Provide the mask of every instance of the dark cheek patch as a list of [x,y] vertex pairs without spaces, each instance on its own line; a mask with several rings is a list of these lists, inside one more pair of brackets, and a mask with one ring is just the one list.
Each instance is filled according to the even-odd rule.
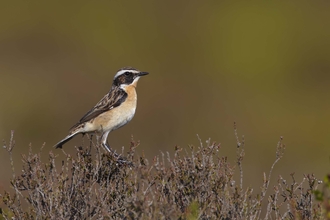
[[120,79],[120,84],[124,84],[126,80],[126,78],[123,74]]
[[132,74],[126,78],[126,84],[131,84],[133,81],[133,75]]
[[121,82],[119,83],[124,84],[131,84],[133,81],[133,76],[131,73],[129,76],[123,75],[121,79],[120,78]]
[[122,75],[120,76],[116,79],[114,83],[116,86],[120,86],[122,84],[130,84],[132,83],[134,79],[133,74],[128,75],[130,76]]
[[114,82],[115,85],[118,86],[119,86],[125,82],[125,76],[122,75],[122,76],[117,77]]

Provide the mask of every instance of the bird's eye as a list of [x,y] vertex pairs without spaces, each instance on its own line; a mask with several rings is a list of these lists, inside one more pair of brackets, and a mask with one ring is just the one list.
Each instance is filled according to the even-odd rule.
[[130,72],[125,72],[125,76],[129,76],[130,74]]

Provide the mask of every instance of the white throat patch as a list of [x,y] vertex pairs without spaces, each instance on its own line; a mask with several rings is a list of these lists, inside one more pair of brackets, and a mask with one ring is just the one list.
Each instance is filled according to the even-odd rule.
[[126,91],[125,88],[130,85],[132,85],[136,86],[137,83],[140,77],[141,76],[137,76],[133,81],[131,84],[121,84],[120,87],[122,89],[125,91]]

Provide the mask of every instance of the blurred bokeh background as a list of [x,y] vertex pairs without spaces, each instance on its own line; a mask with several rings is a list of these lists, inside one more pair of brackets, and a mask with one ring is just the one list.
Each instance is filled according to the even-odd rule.
[[[246,145],[246,156],[243,162],[245,177],[245,186],[260,186],[263,172],[267,172],[275,158],[275,150],[279,137],[283,136],[287,148],[283,159],[274,170],[273,182],[279,174],[287,177],[294,171],[298,180],[306,173],[315,173],[320,179],[329,171],[330,139],[330,1],[268,2],[181,1],[12,1],[2,2],[0,9],[0,138],[8,142],[11,130],[15,130],[16,147],[14,153],[16,170],[20,170],[21,154],[27,154],[30,143],[36,153],[45,141],[44,159],[54,144],[67,135],[68,129],[82,117],[110,88],[114,74],[120,67],[131,66],[151,73],[146,77],[141,79],[138,88],[138,109],[131,123],[109,135],[109,142],[114,149],[121,150],[122,146],[128,147],[132,136],[142,142],[137,151],[151,159],[162,151],[173,152],[175,144],[185,148],[189,144],[198,145],[197,133],[203,141],[209,139],[220,142],[222,146],[220,153],[234,163],[236,147],[233,125],[237,121],[239,136],[245,135]],[[9,188],[10,169],[8,156],[3,149],[0,153],[0,189]],[[80,135],[64,146],[68,152],[74,152],[74,146],[83,142]],[[62,152],[58,151],[60,161]]]

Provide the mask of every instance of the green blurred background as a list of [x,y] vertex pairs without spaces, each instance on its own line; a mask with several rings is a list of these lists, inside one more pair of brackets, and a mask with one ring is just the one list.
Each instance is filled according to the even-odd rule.
[[[68,129],[82,117],[110,88],[114,74],[120,67],[131,66],[151,73],[146,77],[141,79],[138,88],[138,106],[136,114],[131,123],[109,135],[110,145],[117,150],[129,146],[131,135],[142,142],[138,149],[139,154],[144,153],[150,159],[164,151],[173,152],[175,144],[185,148],[189,144],[198,145],[197,133],[204,142],[209,138],[222,144],[221,153],[234,163],[236,146],[233,128],[234,121],[238,123],[239,136],[244,135],[246,140],[246,156],[243,162],[245,175],[245,185],[260,186],[263,172],[267,172],[275,158],[276,144],[282,134],[287,148],[284,157],[274,171],[273,182],[279,174],[286,177],[294,171],[299,181],[304,173],[315,173],[320,179],[329,171],[330,141],[330,1],[269,2],[175,1],[41,1],[2,1],[0,10],[0,138],[9,141],[10,130],[15,130],[16,147],[14,151],[16,170],[20,170],[21,154],[27,154],[30,142],[36,153],[45,141],[44,159],[51,149],[59,154],[59,161],[63,152],[52,149],[53,145],[67,135]],[[0,188],[9,188],[10,169],[8,156],[3,149],[0,153]],[[65,146],[67,151],[73,154],[75,145],[83,141],[79,136]]]

